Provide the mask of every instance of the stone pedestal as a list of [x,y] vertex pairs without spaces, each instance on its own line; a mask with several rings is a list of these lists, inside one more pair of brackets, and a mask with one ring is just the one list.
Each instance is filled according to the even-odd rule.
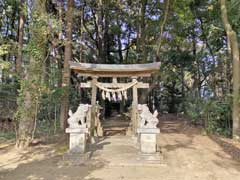
[[65,132],[70,134],[69,139],[69,152],[72,153],[85,153],[86,149],[86,143],[88,131],[88,128],[67,128]]
[[140,134],[140,149],[141,153],[146,154],[153,154],[157,152],[157,136],[160,132],[160,130],[156,128],[139,128],[137,132]]

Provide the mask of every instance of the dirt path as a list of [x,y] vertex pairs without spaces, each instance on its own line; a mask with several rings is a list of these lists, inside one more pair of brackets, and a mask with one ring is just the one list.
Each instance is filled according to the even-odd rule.
[[[92,161],[83,166],[74,166],[63,163],[61,153],[64,149],[65,145],[58,144],[44,145],[34,147],[30,152],[25,152],[20,154],[12,149],[12,146],[6,147],[0,147],[0,179],[9,180],[100,180],[178,180],[240,180],[240,144],[228,139],[212,137],[202,135],[201,130],[190,126],[183,119],[174,117],[162,117],[160,126],[162,132],[159,140],[159,144],[163,153],[164,158],[163,163],[159,166],[152,166],[136,165],[129,163],[133,157],[128,155],[135,152],[134,145],[130,139],[121,141],[110,138],[103,139],[92,155]],[[125,164],[120,163],[126,158]]]

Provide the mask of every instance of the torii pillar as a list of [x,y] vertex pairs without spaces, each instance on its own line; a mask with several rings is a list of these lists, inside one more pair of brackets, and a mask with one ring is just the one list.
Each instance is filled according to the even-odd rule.
[[97,78],[97,76],[93,76],[92,78],[91,85],[92,89],[91,100],[91,115],[90,130],[90,136],[92,137],[94,136],[95,126],[95,122],[96,106],[97,91],[97,87],[96,85],[98,76]]
[[[133,95],[132,108],[131,115],[132,129],[134,136],[137,132],[138,122],[138,108],[137,110],[138,104],[138,98],[137,83],[132,87],[133,91]],[[132,82],[137,82],[137,77],[133,76],[135,77],[132,77]]]

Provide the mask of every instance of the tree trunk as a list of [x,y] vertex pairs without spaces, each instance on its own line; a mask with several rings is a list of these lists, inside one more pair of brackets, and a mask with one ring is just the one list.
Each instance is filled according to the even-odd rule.
[[181,111],[185,112],[185,94],[184,79],[184,74],[185,76],[184,70],[184,66],[185,65],[181,64],[181,86],[182,100],[183,101],[182,106],[182,110]]
[[20,17],[19,22],[18,39],[18,52],[16,62],[16,71],[18,75],[19,75],[21,71],[22,61],[22,57],[23,53],[22,55],[23,42],[24,26],[24,14],[23,10],[24,6],[24,0],[21,0],[20,3],[20,13],[19,11]]
[[[147,52],[145,48],[146,41],[145,24],[146,26],[145,20],[146,8],[147,4],[147,0],[141,0],[140,16],[139,25],[140,25],[139,30],[139,34],[137,42],[138,43],[137,46],[137,63],[141,62],[142,63],[146,63],[147,59]],[[148,93],[145,89],[141,89],[139,94],[140,94],[139,98],[139,102],[142,104],[148,103],[147,102],[148,97]]]
[[229,37],[227,37],[227,54],[226,52],[227,56],[225,61],[226,67],[225,72],[226,76],[226,80],[227,92],[229,95],[232,91],[231,83],[232,77],[231,71],[232,67],[232,61],[230,61],[230,58],[232,54],[231,51],[231,47]]
[[47,39],[46,36],[45,31],[41,30],[48,27],[46,25],[41,29],[38,25],[39,21],[45,23],[46,11],[45,4],[45,0],[36,0],[34,6],[33,14],[32,25],[30,29],[31,37],[30,44],[37,48],[37,53],[30,51],[29,54],[30,58],[29,63],[26,67],[26,71],[24,77],[21,82],[20,94],[18,100],[18,107],[17,114],[18,126],[16,146],[18,148],[24,148],[28,147],[32,140],[34,136],[34,128],[36,121],[37,114],[36,107],[38,103],[38,100],[40,96],[41,88],[41,81],[43,70],[42,65],[44,61],[45,57]]
[[[46,46],[44,54],[45,57],[42,64],[42,72],[43,70],[41,81],[42,79],[42,82],[46,84],[48,87],[50,84],[50,72],[51,74],[50,70],[51,62],[53,60],[50,60],[49,53],[50,52],[52,51],[52,48],[50,44],[46,44]],[[46,50],[49,49],[49,51]]]
[[[121,39],[121,33],[118,32],[117,35],[118,49],[119,63],[122,64],[123,62],[122,46]],[[119,27],[121,27],[121,23],[120,22],[119,17],[117,17],[117,23]]]
[[61,87],[62,81],[62,72],[61,74],[62,67],[63,51],[63,49],[61,48],[57,48],[58,43],[59,44],[63,44],[62,40],[63,22],[63,15],[64,7],[64,3],[63,1],[59,1],[57,5],[58,9],[58,16],[59,22],[61,25],[61,29],[58,34],[58,37],[56,37],[56,43],[54,43],[54,48],[56,52],[56,61],[57,65],[59,72],[58,70],[59,75],[57,83],[57,87]]
[[200,15],[198,18],[198,19],[200,22],[200,27],[202,31],[202,37],[203,37],[206,44],[207,49],[208,49],[210,54],[212,58],[212,66],[213,64],[212,68],[213,70],[211,74],[212,74],[212,82],[213,80],[212,86],[212,90],[214,94],[214,97],[218,96],[217,95],[217,91],[216,91],[218,86],[217,83],[217,76],[215,70],[216,72],[216,59],[212,48],[209,42],[207,35],[205,34],[205,30],[202,18],[201,17]]
[[62,130],[66,128],[67,124],[68,113],[69,107],[69,90],[70,78],[70,74],[69,61],[71,61],[72,55],[72,36],[73,20],[73,16],[74,0],[68,0],[68,7],[66,21],[67,23],[66,32],[65,48],[64,55],[64,65],[62,81],[62,87],[64,90],[64,94],[62,98],[61,106],[60,121],[60,126]]
[[196,43],[197,45],[196,35],[194,30],[195,28],[195,23],[192,31],[192,36],[193,40],[192,45],[192,51],[194,59],[194,60],[196,63],[197,75],[195,79],[194,77],[194,80],[193,89],[195,93],[194,92],[195,98],[196,96],[198,100],[199,99],[201,98],[201,78],[200,65],[199,58],[197,56],[197,48]]
[[103,39],[103,58],[106,59],[107,62],[110,63],[108,62],[112,63],[111,60],[110,49],[111,49],[110,45],[111,47],[111,41],[112,39],[111,40],[112,35],[111,37],[112,34],[109,34],[109,21],[110,23],[109,19],[110,21],[109,16],[110,18],[109,13],[106,9],[105,11],[104,16],[105,17],[104,24]]
[[79,61],[82,62],[87,62],[85,58],[84,57],[84,51],[83,42],[84,44],[83,30],[82,31],[83,27],[84,15],[84,5],[81,5],[81,9],[80,7],[81,11],[80,26],[80,33],[79,31],[80,37],[80,54]]
[[[17,138],[16,147],[20,149],[27,148],[31,142],[32,138],[33,128],[34,130],[35,112],[34,114],[35,105],[32,92],[32,91],[28,90],[33,88],[25,87],[23,87],[23,102],[21,105],[25,108],[23,109],[22,109],[19,104],[18,111],[19,113],[20,111],[20,115],[18,127]],[[28,73],[30,72],[27,72],[24,80],[27,82],[31,81],[29,77],[32,76]],[[31,56],[30,61],[30,65],[33,65],[34,61],[34,60]],[[32,83],[30,86],[34,86]]]
[[103,2],[102,0],[98,0],[97,3],[97,42],[98,48],[97,46],[98,50],[98,63],[103,63],[105,62],[104,51],[103,36],[104,38],[103,25]]
[[144,55],[146,51],[145,50],[145,32],[145,14],[146,10],[147,0],[140,0],[140,5],[141,7],[139,9],[138,28],[137,35],[136,54],[137,52],[137,63],[141,62],[143,63],[146,59],[143,58],[143,54]]
[[227,36],[230,43],[231,49],[231,53],[233,61],[233,103],[232,112],[233,128],[232,132],[234,140],[235,139],[240,139],[240,120],[239,116],[240,110],[239,98],[240,82],[240,64],[238,43],[237,36],[236,32],[233,30],[231,25],[228,19],[226,3],[226,0],[220,0],[221,10],[221,15],[225,31],[226,31]]
[[169,11],[170,4],[170,0],[167,0],[165,1],[166,5],[164,14],[164,18],[162,23],[160,27],[160,32],[159,41],[156,53],[156,61],[158,61],[159,63],[160,59],[160,52],[162,44],[162,38],[165,24],[166,24],[167,19]]
[[[131,39],[130,41],[131,35],[131,27],[132,26],[128,25],[129,33],[128,31],[127,39],[128,41],[127,46],[130,46]],[[130,62],[128,62],[129,50],[131,48],[127,48],[126,54],[125,57],[125,62],[126,64]]]

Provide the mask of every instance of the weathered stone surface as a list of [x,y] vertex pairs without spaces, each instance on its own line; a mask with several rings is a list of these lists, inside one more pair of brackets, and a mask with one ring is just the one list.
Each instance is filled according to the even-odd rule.
[[69,139],[69,152],[74,153],[85,153],[86,149],[86,146],[87,136],[89,132],[88,124],[87,123],[87,119],[88,111],[90,110],[90,106],[87,104],[80,104],[77,110],[74,114],[70,111],[69,112],[70,118],[69,116],[68,122],[69,124],[69,128],[66,128],[66,133],[68,133],[70,134]]
[[156,128],[138,128],[137,132],[139,133],[150,134],[159,134],[160,133],[160,129]]
[[69,138],[69,152],[71,152],[84,153],[86,150],[86,145],[87,137],[89,130],[88,132],[88,128],[67,128],[66,131],[66,133],[70,133]]
[[154,127],[156,130],[158,122],[158,117],[157,119],[158,112],[156,111],[152,114],[149,109],[147,105],[145,104],[138,104],[138,108],[139,114],[140,123],[139,128],[149,128],[153,129]]
[[89,111],[91,106],[87,104],[80,104],[76,112],[74,113],[73,114],[71,110],[69,110],[69,116],[70,116],[67,121],[68,121],[69,127],[70,128],[74,128],[72,129],[79,128],[87,128],[87,123],[86,119],[88,111]]
[[70,133],[69,146],[69,150],[70,152],[79,153],[84,153],[86,149],[86,133]]
[[145,154],[143,153],[139,154],[137,159],[140,161],[144,161],[145,163],[148,162],[146,163],[156,164],[163,163],[163,155],[159,152],[155,152],[157,153],[148,154],[150,153]]
[[157,134],[141,134],[140,139],[140,149],[142,153],[156,153],[157,148],[156,135]]
[[88,133],[89,131],[89,129],[87,128],[66,128],[65,132],[68,133]]
[[139,140],[140,144],[140,149],[141,153],[146,154],[153,154],[157,152],[157,136],[160,132],[160,130],[161,129],[157,128],[158,121],[157,116],[157,111],[154,112],[154,114],[152,114],[146,104],[142,104],[144,105],[138,105],[139,114],[140,120],[140,125],[137,131],[138,132],[140,136]]

